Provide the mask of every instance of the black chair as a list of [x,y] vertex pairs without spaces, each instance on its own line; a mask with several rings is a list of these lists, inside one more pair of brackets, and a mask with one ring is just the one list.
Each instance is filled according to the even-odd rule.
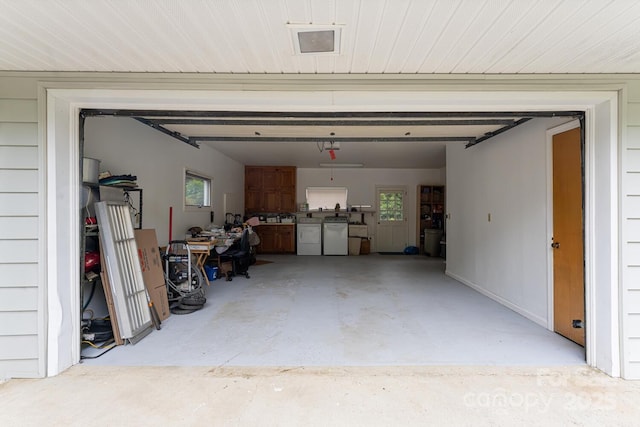
[[226,275],[226,280],[228,281],[232,280],[232,276],[239,275],[243,275],[246,279],[250,278],[248,270],[251,263],[252,256],[250,243],[249,242],[249,228],[245,228],[242,233],[238,247],[233,246],[218,256],[218,264],[221,265],[225,262],[231,262],[232,266],[232,271]]

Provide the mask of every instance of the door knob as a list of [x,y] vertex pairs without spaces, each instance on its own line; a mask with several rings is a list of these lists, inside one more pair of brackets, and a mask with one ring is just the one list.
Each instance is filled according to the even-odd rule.
[[551,244],[551,246],[552,248],[557,249],[561,246],[560,245],[558,242],[555,242]]

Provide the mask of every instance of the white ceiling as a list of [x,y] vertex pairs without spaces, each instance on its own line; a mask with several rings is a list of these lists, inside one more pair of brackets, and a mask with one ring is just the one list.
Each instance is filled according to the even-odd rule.
[[[17,71],[176,72],[180,73],[303,74],[384,74],[626,73],[640,73],[640,1],[632,0],[204,0],[0,0],[0,70]],[[366,167],[444,167],[444,145],[443,141],[411,142],[401,140],[404,134],[442,136],[477,136],[496,129],[449,129],[445,127],[285,126],[270,126],[260,131],[262,136],[283,137],[312,137],[334,132],[339,136],[398,137],[396,142],[345,142],[336,154],[341,162],[364,163]],[[316,143],[264,142],[247,135],[245,141],[210,141],[206,143],[245,164],[292,164],[301,167],[316,167],[318,155],[328,157],[328,153],[320,152]],[[340,55],[295,55],[290,28],[299,24],[341,27]],[[256,127],[228,126],[189,128],[171,125],[175,131],[189,135],[240,135],[248,129],[255,136]]]
[[[168,128],[189,136],[210,136],[223,137],[230,136],[238,139],[231,141],[218,140],[203,142],[230,157],[250,165],[292,165],[305,168],[316,168],[321,163],[361,163],[367,168],[440,168],[445,166],[445,137],[464,136],[481,136],[500,127],[495,125],[490,126],[334,126],[219,126],[167,125]],[[335,160],[331,160],[328,149],[324,148],[325,144],[335,140],[331,133],[344,137],[364,138],[369,140],[364,141],[352,140],[334,143]],[[402,141],[408,131],[414,137],[425,136],[443,139],[426,142]],[[286,141],[287,137],[304,139],[318,137],[324,141]],[[387,142],[374,142],[373,138],[388,138]],[[276,141],[264,142],[259,139],[273,137]],[[256,129],[261,134],[255,137]]]
[[[205,112],[141,112],[124,110],[112,111],[87,110],[84,114],[93,115],[117,114],[134,117],[147,125],[171,135],[183,142],[198,146],[205,144],[244,164],[251,165],[293,165],[304,168],[317,168],[322,163],[329,163],[333,166],[358,163],[367,168],[441,168],[445,166],[445,143],[450,142],[473,144],[526,122],[542,112],[526,114],[477,112],[471,113],[385,112],[250,112],[243,111]],[[569,112],[557,112],[554,114],[573,114]],[[334,157],[329,153],[332,148]]]
[[[108,71],[226,73],[604,73],[640,73],[640,2],[633,0],[256,0],[0,0],[0,70]],[[342,54],[335,56],[294,56],[291,34],[287,24],[342,25]]]

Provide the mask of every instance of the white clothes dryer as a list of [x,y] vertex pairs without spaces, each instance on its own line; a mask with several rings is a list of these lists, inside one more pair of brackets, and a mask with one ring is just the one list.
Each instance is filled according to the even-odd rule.
[[313,218],[303,217],[299,218],[296,226],[297,230],[297,255],[322,255],[322,218]]

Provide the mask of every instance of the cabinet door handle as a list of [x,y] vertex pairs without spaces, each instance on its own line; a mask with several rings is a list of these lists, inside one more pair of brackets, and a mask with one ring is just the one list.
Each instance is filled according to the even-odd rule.
[[560,246],[561,245],[557,242],[553,242],[555,243],[551,243],[551,247],[555,249],[558,249]]

